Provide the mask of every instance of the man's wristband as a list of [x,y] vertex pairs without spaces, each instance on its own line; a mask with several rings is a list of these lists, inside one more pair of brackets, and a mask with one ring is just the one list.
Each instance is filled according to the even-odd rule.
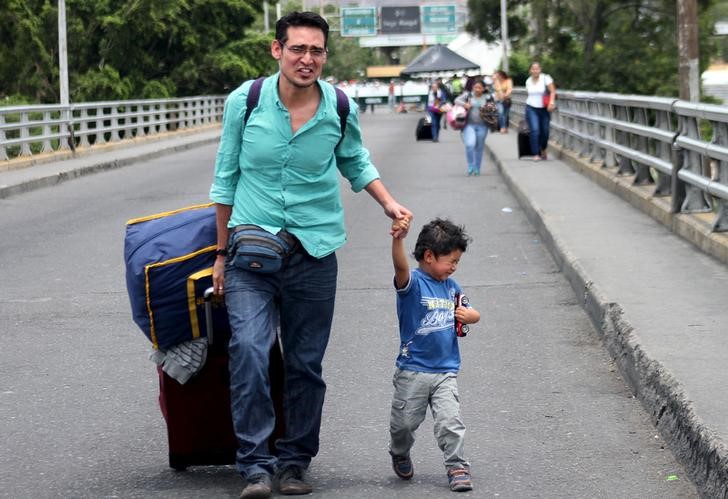
[[218,256],[222,256],[225,257],[229,254],[228,253],[227,249],[217,249],[215,253],[217,257]]

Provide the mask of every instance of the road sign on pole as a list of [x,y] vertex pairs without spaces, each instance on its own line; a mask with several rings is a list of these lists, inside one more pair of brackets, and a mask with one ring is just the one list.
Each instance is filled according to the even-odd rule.
[[456,5],[425,5],[421,7],[422,17],[422,33],[453,33],[457,32],[456,14]]
[[357,37],[360,36],[374,36],[377,32],[377,18],[376,7],[364,7],[360,8],[341,8],[341,36]]

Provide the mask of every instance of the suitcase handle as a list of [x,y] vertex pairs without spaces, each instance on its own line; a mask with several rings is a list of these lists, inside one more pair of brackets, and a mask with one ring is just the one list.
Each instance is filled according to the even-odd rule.
[[205,317],[207,333],[208,344],[212,346],[214,337],[213,331],[212,308],[212,299],[214,292],[214,287],[210,287],[205,290],[204,294],[205,310]]

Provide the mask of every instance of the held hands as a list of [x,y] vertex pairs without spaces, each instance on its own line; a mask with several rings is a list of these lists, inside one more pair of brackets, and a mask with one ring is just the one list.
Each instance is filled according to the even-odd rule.
[[390,231],[390,235],[391,235],[395,238],[401,239],[405,238],[409,230],[410,224],[412,217],[411,215],[406,215],[401,218],[393,220]]
[[392,202],[384,206],[385,212],[393,221],[390,233],[394,238],[405,238],[409,230],[409,224],[413,217],[413,215],[411,211],[405,207],[395,202]]

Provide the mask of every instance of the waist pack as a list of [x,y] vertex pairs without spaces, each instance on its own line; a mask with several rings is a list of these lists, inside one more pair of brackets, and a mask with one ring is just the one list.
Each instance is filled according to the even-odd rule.
[[234,228],[230,240],[231,263],[240,269],[264,273],[273,273],[281,269],[284,260],[293,250],[297,243],[294,237],[283,230],[275,235],[255,225],[241,225]]
[[[185,208],[127,221],[124,249],[127,288],[134,321],[156,349],[164,350],[188,340],[207,336],[204,305],[204,291],[212,285],[212,267],[215,260],[216,240],[217,236],[214,204],[207,204]],[[216,334],[228,334],[229,327],[223,299],[215,295],[212,302],[213,328]]]

